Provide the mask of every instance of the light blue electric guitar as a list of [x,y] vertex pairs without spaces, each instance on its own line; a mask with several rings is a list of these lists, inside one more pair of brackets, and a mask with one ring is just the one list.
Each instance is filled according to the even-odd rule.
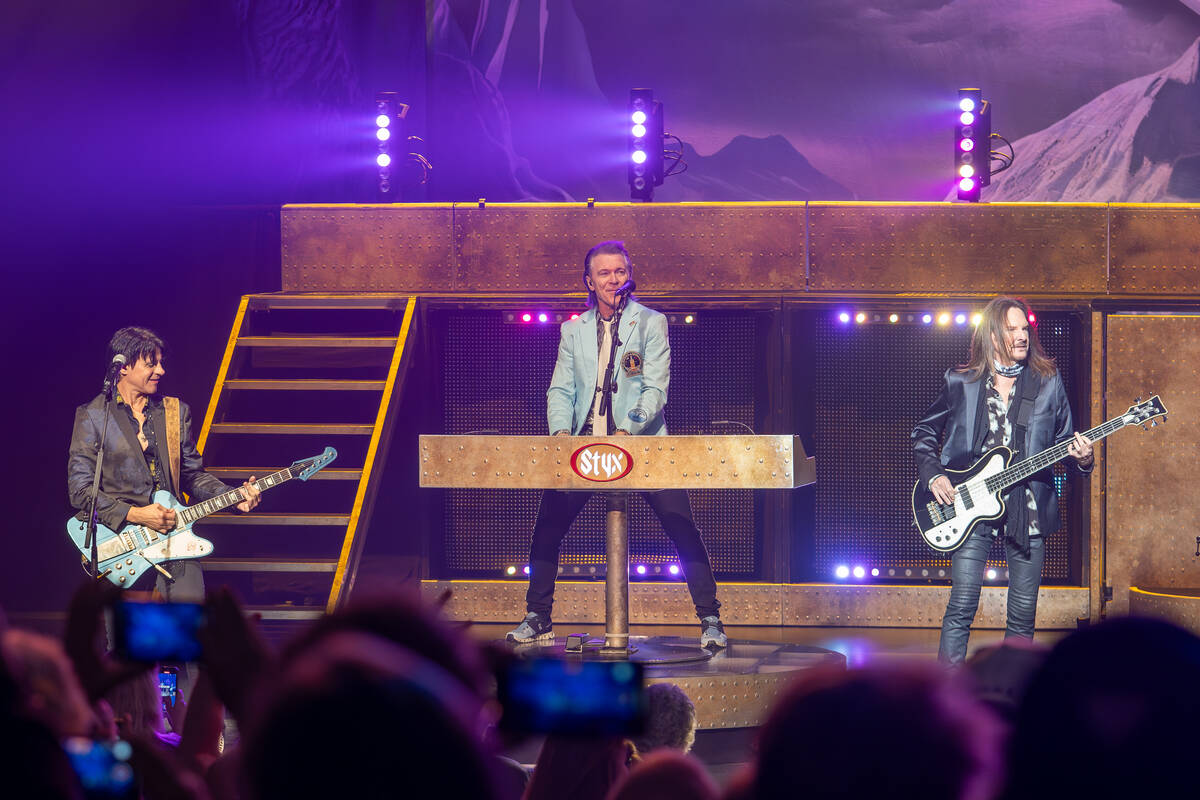
[[[130,587],[147,569],[163,569],[157,565],[165,561],[203,557],[213,553],[213,544],[191,532],[192,525],[201,518],[239,503],[245,499],[242,489],[237,488],[191,506],[184,506],[165,489],[155,493],[151,501],[176,511],[176,528],[164,534],[142,525],[128,524],[116,533],[101,524],[96,526],[99,574],[120,587]],[[327,447],[322,454],[295,462],[289,467],[254,481],[253,485],[262,491],[294,479],[305,481],[333,461],[338,453],[333,447]],[[90,547],[85,548],[86,522],[74,517],[67,521],[67,533],[81,553],[85,564],[90,561]]]

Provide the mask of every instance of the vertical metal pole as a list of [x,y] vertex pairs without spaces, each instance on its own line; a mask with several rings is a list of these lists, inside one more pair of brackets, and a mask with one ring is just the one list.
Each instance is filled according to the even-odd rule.
[[628,530],[628,512],[629,494],[624,492],[612,492],[607,495],[606,534],[606,627],[604,651],[629,653],[629,577]]

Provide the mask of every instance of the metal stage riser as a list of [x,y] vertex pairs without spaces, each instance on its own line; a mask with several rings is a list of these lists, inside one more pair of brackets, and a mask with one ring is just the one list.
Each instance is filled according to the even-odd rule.
[[[723,583],[717,588],[726,625],[939,628],[950,591],[948,586]],[[452,620],[513,623],[524,615],[526,583],[522,581],[422,580],[422,593],[430,603],[449,593],[445,612]],[[697,619],[684,583],[635,583],[630,586],[629,622],[634,625],[698,625]],[[555,591],[554,623],[601,625],[605,620],[604,583],[560,580]],[[1073,629],[1089,612],[1088,588],[1043,586],[1039,593],[1036,626],[1044,630]],[[1005,587],[984,587],[974,628],[1001,629],[1005,627]]]

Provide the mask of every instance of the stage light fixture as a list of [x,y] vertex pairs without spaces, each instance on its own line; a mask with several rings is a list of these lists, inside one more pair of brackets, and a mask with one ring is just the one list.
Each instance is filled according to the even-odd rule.
[[853,574],[856,579],[861,579],[865,578],[866,572],[865,568],[862,566],[855,566],[853,569]]
[[515,566],[509,565],[506,570],[506,574],[509,576],[513,576],[516,574],[517,570]]
[[538,318],[539,323],[546,323],[549,319],[547,314],[543,312],[544,313],[539,313]]
[[865,323],[867,319],[867,315],[863,312],[856,313],[855,319],[856,323],[861,324]]
[[525,575],[529,575],[531,571],[529,565],[525,565],[523,568],[523,572]]
[[394,170],[395,157],[392,151],[393,141],[400,141],[403,147],[404,121],[409,109],[408,105],[399,101],[397,92],[378,92],[375,99],[375,124],[377,179],[376,185],[377,199],[381,202],[399,202],[399,187]]
[[899,320],[899,315],[895,313],[891,313],[888,318],[889,323],[897,323]]
[[577,313],[572,313],[570,316],[570,320],[574,320],[581,316]]
[[527,313],[522,314],[521,318],[522,322],[528,323],[532,321],[533,318],[531,313],[525,312]]
[[967,317],[965,313],[959,313],[955,315],[955,323],[959,325],[963,325],[967,322]]
[[696,320],[695,315],[689,314],[684,316],[684,324],[693,324]]
[[1036,325],[1037,321],[1036,314],[1031,311],[1028,315],[1028,320],[1031,325]]
[[848,324],[851,318],[849,312],[840,312],[838,316],[838,321],[844,324]]
[[990,581],[995,581],[998,576],[997,570],[993,568],[989,568],[986,572],[986,579]]
[[652,200],[654,187],[662,184],[664,176],[664,135],[662,102],[654,100],[652,89],[636,89],[630,89],[629,120],[632,125],[629,129],[628,146],[630,163],[627,174],[632,201],[648,202]]
[[983,99],[981,90],[977,88],[964,88],[959,90],[959,109],[955,129],[955,169],[958,199],[970,202],[979,202],[982,188],[990,184],[991,136],[991,104]]
[[637,575],[642,576],[646,575],[647,569],[644,564],[639,564],[635,567],[635,571]]
[[977,327],[981,323],[982,319],[982,315],[980,313],[976,313],[971,316],[971,324]]
[[675,577],[679,575],[681,571],[680,567],[676,564],[673,563],[668,566],[668,571],[671,576]]
[[921,318],[922,323],[927,325],[931,323],[933,319],[932,315],[928,313],[924,313]]
[[939,325],[944,326],[949,324],[951,318],[949,314],[944,312],[938,315],[937,321]]
[[837,565],[834,571],[835,577],[840,580],[843,580],[849,577],[850,573],[850,568],[846,565]]
[[871,574],[873,577],[877,577],[881,574],[879,568],[872,568],[871,570]]

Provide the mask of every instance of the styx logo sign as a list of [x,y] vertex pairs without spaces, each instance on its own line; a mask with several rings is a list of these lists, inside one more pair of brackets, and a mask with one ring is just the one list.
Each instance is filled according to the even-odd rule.
[[593,443],[580,448],[571,455],[571,468],[577,475],[586,480],[598,482],[607,482],[620,479],[632,471],[633,459],[630,453],[615,445],[604,443]]

